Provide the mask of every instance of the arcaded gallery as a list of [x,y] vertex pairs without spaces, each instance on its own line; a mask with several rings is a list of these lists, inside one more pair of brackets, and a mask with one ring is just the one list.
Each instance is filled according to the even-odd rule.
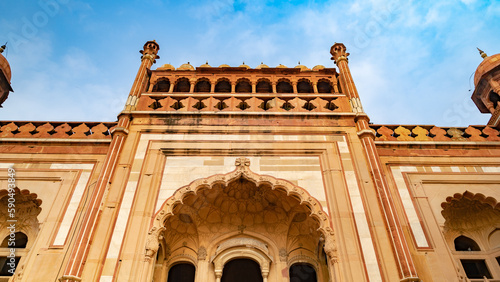
[[[204,64],[197,67],[187,63],[176,68],[169,64],[154,67],[161,47],[156,41],[147,41],[137,58],[137,75],[122,111],[117,113],[117,121],[84,122],[0,121],[0,241],[0,281],[53,281],[236,282],[469,281],[500,282],[500,54],[489,56],[481,51],[482,61],[475,72],[472,99],[480,112],[492,116],[488,124],[452,127],[424,125],[377,124],[362,108],[363,94],[358,92],[350,70],[346,46],[336,42],[316,66],[237,66]],[[4,56],[0,55],[0,104],[12,95],[11,76],[15,76]],[[15,201],[15,214],[8,211]]]

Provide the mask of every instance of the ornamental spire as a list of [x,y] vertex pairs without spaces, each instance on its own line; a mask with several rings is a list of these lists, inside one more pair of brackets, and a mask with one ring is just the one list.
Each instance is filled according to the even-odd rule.
[[477,48],[482,58],[485,59],[487,56],[487,54],[482,50],[478,48]]

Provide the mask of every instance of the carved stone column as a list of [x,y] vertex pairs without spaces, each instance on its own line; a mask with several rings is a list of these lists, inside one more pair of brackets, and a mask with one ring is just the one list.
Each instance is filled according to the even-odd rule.
[[317,82],[313,82],[312,85],[313,83],[313,91],[316,95],[318,93]]
[[330,281],[335,282],[342,282],[343,280],[341,274],[340,276],[340,271],[338,263],[338,260],[337,247],[335,243],[334,238],[331,236],[327,236],[325,240],[324,250],[328,257],[328,266]]
[[222,273],[222,269],[218,270],[215,270],[216,282],[220,282],[221,281]]
[[208,274],[209,268],[209,261],[205,258],[207,258],[207,252],[205,247],[201,246],[198,251],[198,260],[196,269],[195,282],[204,282],[207,280],[206,278]]
[[[279,277],[278,281],[287,282],[289,282],[289,276],[288,278],[289,270],[287,261],[288,259],[288,255],[286,249],[283,248],[279,250],[279,261],[276,262],[276,266],[280,274],[279,273]],[[283,276],[283,274],[284,270],[287,275],[285,276]]]
[[141,281],[146,282],[152,281],[154,270],[154,265],[156,258],[156,254],[159,248],[160,243],[158,242],[163,238],[162,234],[165,229],[164,227],[160,228],[153,227],[148,233],[148,236],[146,240],[145,252],[145,256],[143,268]]
[[235,81],[231,81],[231,93],[233,93],[233,94],[237,92],[235,90],[236,86],[236,82]]
[[195,78],[191,78],[190,80],[189,78],[190,85],[190,89],[189,93],[194,93],[195,83],[196,85],[196,80]]

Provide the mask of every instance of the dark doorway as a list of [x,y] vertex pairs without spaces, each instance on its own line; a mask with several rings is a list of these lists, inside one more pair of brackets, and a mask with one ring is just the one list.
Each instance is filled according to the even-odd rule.
[[171,267],[168,274],[168,282],[194,282],[195,278],[195,267],[191,264],[187,263],[183,263],[181,264],[177,264]]
[[235,259],[225,264],[223,269],[223,273],[222,277],[221,282],[262,282],[263,280],[261,273],[260,267],[258,263],[250,259]]
[[315,269],[310,265],[308,264],[303,263],[300,263],[292,265],[289,271],[290,278],[290,282],[317,282],[317,277]]

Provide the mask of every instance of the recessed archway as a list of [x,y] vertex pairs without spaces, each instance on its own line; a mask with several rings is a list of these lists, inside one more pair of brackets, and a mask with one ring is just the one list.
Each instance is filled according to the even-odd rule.
[[261,273],[259,264],[253,260],[244,258],[238,258],[230,261],[224,265],[223,274],[220,282],[234,282],[236,281],[241,282],[262,282],[263,278]]
[[[204,260],[210,257],[227,257],[221,253],[220,247],[233,239],[242,240],[241,236],[251,237],[256,233],[264,239],[262,245],[272,245],[273,249],[262,248],[252,259],[252,254],[247,247],[239,248],[227,262],[233,259],[248,258],[258,261],[255,257],[268,258],[260,264],[264,280],[274,256],[286,264],[287,259],[300,253],[305,253],[314,258],[319,244],[323,247],[332,259],[336,257],[333,234],[328,218],[318,201],[312,197],[303,189],[285,180],[265,175],[258,175],[249,170],[249,159],[240,158],[236,160],[236,170],[227,174],[214,176],[193,181],[190,185],[180,188],[165,202],[156,216],[152,230],[166,230],[163,234],[165,243],[171,251],[171,257],[175,257],[179,253]],[[218,259],[213,259],[215,270],[219,269],[221,276],[223,266]],[[323,260],[322,267],[328,268]],[[158,233],[151,232],[155,237]]]

